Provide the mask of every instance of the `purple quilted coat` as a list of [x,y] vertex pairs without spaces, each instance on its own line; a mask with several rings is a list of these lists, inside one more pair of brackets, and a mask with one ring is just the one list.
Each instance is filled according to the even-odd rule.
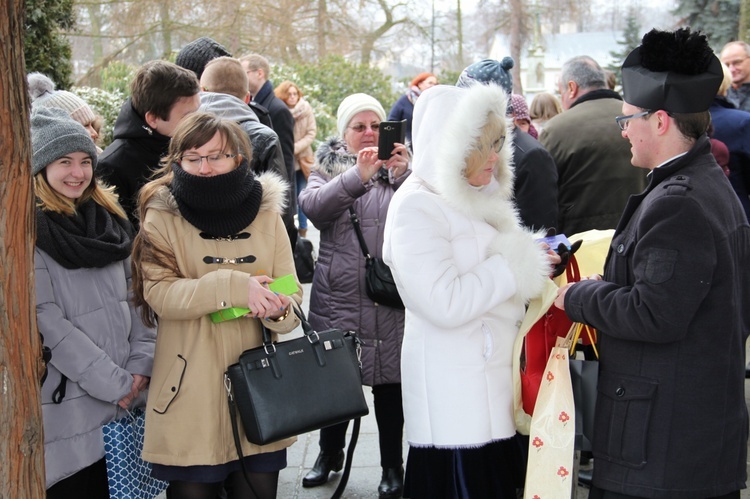
[[364,344],[362,353],[363,383],[370,386],[400,382],[400,360],[404,326],[404,311],[376,304],[366,296],[364,280],[365,260],[349,216],[349,207],[353,207],[358,216],[365,240],[372,256],[381,256],[385,221],[389,203],[396,190],[410,174],[410,169],[401,177],[390,182],[377,176],[363,185],[356,166],[356,156],[348,153],[344,141],[335,137],[325,143],[317,150],[315,167],[309,178],[307,186],[299,195],[299,206],[320,231],[320,248],[312,286],[309,319],[314,329],[321,331],[332,328],[356,331]]

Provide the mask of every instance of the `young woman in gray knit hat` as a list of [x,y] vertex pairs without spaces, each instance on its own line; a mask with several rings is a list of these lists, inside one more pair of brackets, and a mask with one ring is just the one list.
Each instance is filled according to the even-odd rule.
[[32,170],[36,200],[37,238],[35,252],[37,323],[44,342],[52,351],[47,377],[42,387],[42,399],[47,497],[52,499],[73,497],[110,498],[101,427],[124,415],[122,410],[136,406],[150,379],[156,332],[142,324],[129,298],[130,263],[133,229],[111,189],[98,184],[92,176],[97,159],[94,143],[82,125],[70,118],[65,111],[55,108],[38,108],[31,115]]

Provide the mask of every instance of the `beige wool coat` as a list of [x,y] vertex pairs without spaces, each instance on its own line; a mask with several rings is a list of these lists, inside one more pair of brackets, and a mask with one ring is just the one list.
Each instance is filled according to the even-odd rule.
[[[242,351],[262,344],[258,319],[241,318],[214,324],[209,317],[210,313],[229,307],[247,307],[249,278],[253,275],[283,276],[295,272],[288,236],[281,218],[285,196],[285,183],[271,172],[257,176],[264,189],[260,210],[254,221],[245,230],[251,237],[232,241],[201,238],[199,230],[183,218],[170,191],[165,187],[150,200],[141,228],[156,243],[174,253],[182,278],[155,264],[144,264],[144,296],[159,318],[154,363],[147,406],[143,459],[150,462],[178,466],[223,464],[237,459],[223,378],[226,368],[237,361]],[[263,446],[256,446],[247,441],[240,426],[243,454],[248,455],[279,450],[291,445],[296,439],[291,438]],[[265,321],[266,326],[275,334],[291,332],[300,322],[292,312],[281,322]],[[207,256],[232,258],[248,256],[256,256],[255,262],[239,264],[207,264],[202,260]],[[293,297],[299,304],[302,291]]]

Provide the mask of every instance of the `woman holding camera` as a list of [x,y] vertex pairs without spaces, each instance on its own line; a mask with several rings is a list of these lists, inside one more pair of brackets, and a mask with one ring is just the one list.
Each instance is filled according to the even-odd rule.
[[[262,446],[253,445],[240,433],[245,466],[241,465],[235,445],[224,383],[224,373],[244,350],[262,345],[261,320],[276,341],[277,335],[290,332],[299,322],[291,309],[291,300],[301,301],[299,295],[288,297],[271,292],[267,286],[274,278],[296,272],[288,238],[281,216],[286,196],[286,183],[270,171],[256,177],[249,168],[251,150],[247,136],[236,123],[203,113],[190,114],[175,129],[162,170],[140,192],[138,214],[142,223],[133,248],[135,298],[149,324],[159,321],[151,389],[148,400],[143,458],[153,464],[153,476],[170,482],[167,496],[171,499],[216,499],[224,486],[233,490],[236,497],[276,498],[279,471],[286,466],[286,449],[295,439],[287,439]],[[214,324],[208,314],[232,307],[250,308],[250,315]]]
[[[383,477],[378,490],[380,498],[400,497],[403,482],[402,453],[403,416],[401,403],[400,356],[405,311],[373,303],[365,292],[365,260],[349,212],[351,207],[358,217],[363,235],[372,256],[380,256],[383,239],[383,229],[390,200],[410,173],[408,155],[405,144],[395,143],[388,160],[378,160],[379,125],[385,118],[384,109],[375,98],[362,93],[350,95],[343,100],[337,111],[338,137],[329,140],[318,149],[316,166],[310,176],[308,185],[299,195],[300,206],[320,232],[320,249],[312,286],[309,321],[316,330],[335,328],[355,330],[364,343],[362,350],[363,384],[372,386],[378,430]],[[348,422],[320,430],[320,453],[313,468],[303,479],[303,487],[314,487],[327,483],[329,472],[341,470],[344,459],[345,434]]]

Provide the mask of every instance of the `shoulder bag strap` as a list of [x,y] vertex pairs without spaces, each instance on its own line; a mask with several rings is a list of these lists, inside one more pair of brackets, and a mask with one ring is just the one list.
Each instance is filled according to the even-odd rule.
[[349,208],[351,222],[352,222],[364,256],[367,260],[371,259],[371,254],[370,256],[369,250],[363,236],[357,215],[352,207]]

